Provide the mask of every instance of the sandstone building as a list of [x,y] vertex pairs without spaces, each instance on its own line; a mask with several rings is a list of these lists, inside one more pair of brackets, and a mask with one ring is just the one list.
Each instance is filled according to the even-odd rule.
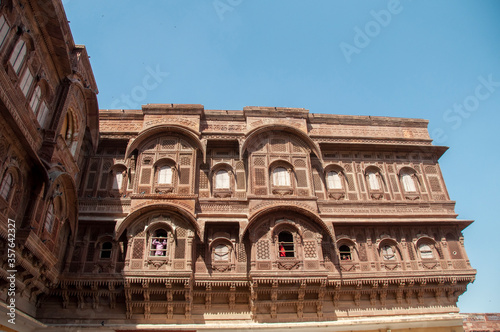
[[[1,1],[0,16],[0,229],[2,330],[59,331],[70,329],[113,331],[154,329],[171,330],[278,329],[355,330],[405,330],[462,331],[462,320],[455,302],[475,276],[465,252],[461,231],[473,221],[457,219],[437,161],[448,148],[432,145],[425,120],[378,117],[313,114],[303,108],[247,107],[240,111],[206,110],[200,105],[148,104],[137,110],[98,110],[96,95],[98,91],[84,46],[75,46],[60,0]],[[11,286],[15,286],[16,326],[6,322]],[[8,260],[10,249],[15,251],[15,262]]]

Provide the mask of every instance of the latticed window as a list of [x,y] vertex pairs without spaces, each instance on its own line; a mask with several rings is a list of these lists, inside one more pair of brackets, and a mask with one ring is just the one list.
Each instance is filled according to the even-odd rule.
[[327,175],[328,189],[342,189],[342,185],[340,176],[338,172],[334,171],[330,171]]
[[17,43],[13,51],[9,60],[9,61],[17,75],[18,74],[23,63],[26,55],[27,53],[27,47],[25,41],[21,39]]
[[375,190],[380,190],[380,185],[378,177],[376,173],[372,171],[368,173],[368,180],[370,188],[370,189]]
[[104,242],[102,245],[100,254],[100,258],[105,259],[111,258],[112,248],[113,247],[111,242]]
[[214,249],[214,261],[229,261],[229,254],[230,250],[228,246],[224,244],[218,244]]
[[55,218],[54,211],[54,206],[51,202],[47,210],[45,221],[45,227],[46,231],[50,233],[53,231]]
[[416,190],[416,188],[414,180],[411,174],[407,173],[403,173],[401,179],[402,177],[402,181],[404,189],[407,192],[415,192]]
[[221,170],[217,172],[215,178],[215,188],[218,189],[229,189],[230,187],[230,179],[229,172],[225,170]]
[[425,259],[430,258],[434,258],[434,255],[432,249],[430,245],[425,243],[423,243],[418,246],[421,258]]
[[165,230],[161,229],[155,232],[153,237],[151,237],[150,256],[167,256],[167,255],[168,234]]
[[339,248],[340,259],[343,261],[348,261],[352,260],[352,258],[351,249],[346,245],[341,245]]
[[290,232],[285,231],[281,231],[278,236],[279,248],[279,257],[295,257],[294,243],[293,236]]
[[291,186],[290,175],[287,169],[282,167],[278,167],[273,170],[273,184],[276,186]]
[[396,255],[393,247],[389,245],[384,245],[381,250],[382,254],[382,257],[386,260],[396,260]]
[[12,187],[13,180],[12,175],[13,174],[8,173],[4,178],[1,185],[0,190],[0,195],[4,200],[8,200]]
[[161,166],[158,172],[158,184],[172,184],[172,168],[169,166]]

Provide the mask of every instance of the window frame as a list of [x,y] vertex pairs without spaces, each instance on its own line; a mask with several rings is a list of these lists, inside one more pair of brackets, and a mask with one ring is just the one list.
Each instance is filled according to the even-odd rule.
[[[436,254],[433,248],[435,246],[434,245],[426,241],[424,242],[422,242],[418,243],[417,248],[419,255],[422,260],[436,260]],[[425,251],[427,256],[428,255],[430,256],[428,257],[424,257],[422,249],[423,246],[427,246],[428,248],[429,249]]]
[[[12,172],[8,171],[7,171],[2,179],[2,181],[0,185],[0,197],[4,199],[7,202],[9,202],[12,195],[13,190],[15,182],[14,176],[13,176]],[[9,179],[10,179],[10,183],[8,185],[9,187],[7,188],[7,182],[5,182]],[[5,196],[4,197],[4,192],[6,192]]]
[[[148,254],[148,258],[163,259],[168,259],[169,257],[170,242],[171,232],[164,228],[160,227],[152,231],[153,235],[150,234],[148,241],[148,247],[149,245]],[[158,252],[162,252],[164,255],[157,255]],[[164,236],[159,235],[159,232],[163,232]],[[153,242],[158,240],[158,243]],[[158,248],[159,244],[162,247]]]
[[[353,249],[348,244],[344,243],[340,243],[338,246],[339,258],[341,262],[350,262],[354,261],[353,253]],[[346,250],[342,248],[347,248],[347,250]]]
[[20,38],[16,43],[16,44],[9,58],[9,62],[13,69],[17,76],[18,75],[19,75],[24,64],[27,56],[28,51],[27,48],[28,46],[26,41],[22,38]]
[[52,234],[53,234],[55,224],[56,220],[54,205],[54,201],[50,201],[45,214],[44,225],[44,229],[47,233]]
[[[296,241],[296,236],[295,238],[294,233],[287,229],[283,229],[278,232],[277,237],[278,248],[277,257],[279,259],[297,259],[298,255]],[[291,237],[291,241],[283,241],[282,235],[287,235]]]
[[[272,183],[274,187],[283,188],[288,188],[292,186],[291,175],[291,170],[283,165],[276,165],[278,166],[272,168]],[[281,176],[284,178],[284,184],[281,183],[280,176],[277,172],[277,170],[284,170],[279,172],[285,175]]]
[[[112,257],[114,246],[112,242],[110,241],[104,241],[103,243],[102,241],[100,248],[99,259],[102,259],[107,260],[112,259]],[[103,257],[103,253],[109,253],[109,257]],[[111,246],[110,248],[105,248],[105,246],[108,242]]]
[[[0,49],[4,46],[11,28],[6,18],[5,19],[5,15],[1,15],[0,18]],[[2,24],[2,20],[3,18],[3,22]],[[4,28],[7,27],[6,29]]]

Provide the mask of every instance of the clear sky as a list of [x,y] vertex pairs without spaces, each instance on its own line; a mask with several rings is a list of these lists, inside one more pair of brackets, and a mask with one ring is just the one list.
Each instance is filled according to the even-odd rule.
[[476,220],[464,232],[466,249],[472,265],[478,272],[476,280],[458,300],[461,312],[500,312],[500,250],[496,244],[499,240],[500,224],[495,211],[500,205],[500,177],[497,168],[500,163],[500,1],[429,1],[349,1],[317,0],[313,1],[281,0],[165,0],[161,1],[101,0],[64,0],[64,4],[76,44],[86,44],[100,92],[98,96],[100,108],[136,108],[148,103],[178,103],[203,104],[206,109],[240,110],[245,106],[305,107],[312,113],[322,113],[422,118],[430,120],[429,129],[435,145],[450,146],[440,163],[451,198],[457,201],[456,208],[459,218]]

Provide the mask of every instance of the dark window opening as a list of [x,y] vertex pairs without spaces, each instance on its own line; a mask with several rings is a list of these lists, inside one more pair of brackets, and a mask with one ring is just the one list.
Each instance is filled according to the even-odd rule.
[[352,260],[351,252],[350,248],[346,245],[342,245],[341,247],[340,245],[339,251],[340,255],[340,259],[343,261],[348,261]]
[[100,258],[107,259],[111,257],[112,249],[112,243],[110,242],[104,242],[102,245],[100,256]]
[[279,257],[295,257],[294,245],[293,236],[291,233],[287,232],[281,232],[278,237],[279,245]]
[[168,234],[165,230],[161,229],[156,231],[154,235],[151,239],[150,256],[166,256],[167,254],[167,240]]

